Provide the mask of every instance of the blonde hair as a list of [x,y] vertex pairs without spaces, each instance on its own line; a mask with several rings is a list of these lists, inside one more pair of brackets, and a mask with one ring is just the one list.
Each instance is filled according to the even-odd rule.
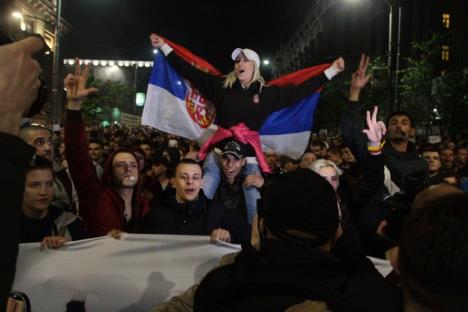
[[[253,83],[257,81],[261,84],[262,87],[267,85],[266,84],[264,78],[261,76],[260,71],[258,66],[254,66],[254,71],[253,76],[251,80],[246,86],[247,88]],[[233,70],[223,77],[226,79],[224,79],[223,88],[232,88],[233,85],[237,79],[235,72],[235,70]]]
[[338,176],[339,176],[343,174],[343,170],[341,169],[332,161],[324,159],[318,159],[311,164],[310,169],[317,173],[319,173],[320,168],[328,167],[332,167],[335,171]]

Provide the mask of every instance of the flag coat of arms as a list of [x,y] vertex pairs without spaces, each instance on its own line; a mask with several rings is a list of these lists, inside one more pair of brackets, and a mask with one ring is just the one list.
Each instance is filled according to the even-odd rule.
[[[148,87],[145,105],[142,117],[142,124],[150,126],[163,131],[196,141],[201,145],[217,130],[214,107],[199,91],[173,69],[162,53],[157,53],[155,57],[153,68]],[[285,155],[295,159],[299,158],[306,148],[309,139],[314,117],[314,113],[319,100],[320,89],[295,104],[274,112],[268,116],[259,131],[262,147],[264,151],[272,150],[281,155]],[[298,84],[314,76],[320,75],[330,64],[324,64],[296,72],[279,78],[269,82],[268,85],[286,86],[287,85]],[[188,62],[214,75],[220,76],[218,71],[204,60],[192,54],[184,48],[171,43],[175,51],[170,53],[177,53]]]

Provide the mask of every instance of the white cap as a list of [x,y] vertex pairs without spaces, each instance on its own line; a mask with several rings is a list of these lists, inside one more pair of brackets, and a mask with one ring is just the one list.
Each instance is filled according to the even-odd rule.
[[436,135],[432,136],[429,136],[428,139],[428,143],[432,144],[436,144],[442,142],[441,137]]
[[255,64],[258,69],[260,66],[260,58],[258,54],[254,51],[250,49],[246,48],[245,49],[237,48],[232,52],[231,57],[234,62],[240,53],[244,54],[247,59],[250,60],[254,61]]
[[168,142],[168,147],[173,147],[178,148],[178,141],[173,139],[170,139]]

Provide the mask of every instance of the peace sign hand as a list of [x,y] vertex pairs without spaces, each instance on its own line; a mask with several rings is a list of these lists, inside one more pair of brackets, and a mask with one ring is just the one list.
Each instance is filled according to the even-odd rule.
[[370,147],[371,146],[375,146],[380,145],[380,142],[386,132],[386,128],[384,123],[381,121],[377,121],[378,106],[374,106],[374,110],[373,111],[372,116],[371,116],[369,111],[366,112],[366,117],[367,125],[368,129],[364,129],[363,131],[366,135],[368,139]]

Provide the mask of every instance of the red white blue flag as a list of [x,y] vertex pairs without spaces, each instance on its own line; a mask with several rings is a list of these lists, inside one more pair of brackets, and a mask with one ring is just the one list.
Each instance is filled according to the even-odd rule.
[[[150,126],[166,132],[190,139],[202,144],[216,131],[214,106],[209,103],[205,98],[171,67],[161,52],[155,55],[153,68],[148,87],[145,105],[142,117],[142,124]],[[301,156],[307,145],[313,124],[315,110],[320,96],[320,89],[298,103],[273,113],[266,119],[259,132],[264,152],[272,150],[281,155],[285,155],[296,159]],[[298,71],[281,77],[269,82],[269,85],[284,86],[298,84],[314,76],[319,75],[331,65],[323,64]],[[220,72],[206,61],[194,55],[186,49],[166,40],[178,55],[195,66],[202,69],[211,74],[219,76]]]

